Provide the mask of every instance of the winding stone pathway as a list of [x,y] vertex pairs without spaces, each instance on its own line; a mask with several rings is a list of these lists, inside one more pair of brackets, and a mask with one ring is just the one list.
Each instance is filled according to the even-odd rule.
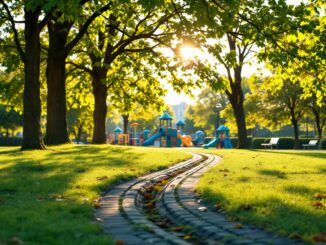
[[[202,205],[198,201],[194,191],[197,182],[202,174],[210,168],[216,165],[221,160],[217,156],[206,154],[197,155],[193,153],[193,158],[166,169],[139,178],[116,186],[110,190],[103,196],[96,214],[97,218],[103,222],[103,226],[106,231],[111,234],[116,241],[120,241],[124,244],[154,244],[158,245],[177,244],[183,245],[190,244],[232,244],[236,245],[255,244],[304,244],[300,241],[295,241],[280,237],[249,225],[239,224],[239,222],[234,222],[228,221],[223,211],[218,212]],[[185,227],[191,227],[197,239],[187,241],[183,239],[190,239],[191,237],[181,233],[173,232],[161,228],[146,218],[144,207],[144,197],[150,187],[162,182],[163,180],[166,184],[156,197],[156,207],[159,213],[160,217],[165,217],[176,226]]]

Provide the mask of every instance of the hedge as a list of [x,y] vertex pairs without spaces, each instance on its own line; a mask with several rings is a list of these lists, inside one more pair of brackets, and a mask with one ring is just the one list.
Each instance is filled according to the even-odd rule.
[[321,140],[320,145],[320,149],[326,149],[326,138],[322,139]]
[[0,137],[0,146],[18,146],[22,145],[22,141],[23,139],[19,137]]
[[[249,144],[251,149],[263,149],[265,148],[261,146],[262,143],[266,143],[270,142],[271,137],[266,138],[260,137],[254,138],[248,137]],[[279,149],[293,149],[294,147],[294,138],[288,137],[278,137],[280,138],[279,143]],[[311,140],[315,138],[301,138],[300,137],[299,142],[301,149],[303,144],[306,144]],[[319,146],[320,149],[326,149],[326,138],[325,138],[320,141]],[[231,142],[234,148],[236,148],[238,141],[239,140],[235,137],[231,137]]]

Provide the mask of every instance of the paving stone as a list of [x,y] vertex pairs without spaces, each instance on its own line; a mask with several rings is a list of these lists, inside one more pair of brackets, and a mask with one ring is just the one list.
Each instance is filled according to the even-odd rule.
[[[209,245],[228,244],[242,245],[249,244],[265,244],[269,243],[276,244],[297,244],[296,241],[291,241],[287,239],[282,239],[271,234],[257,229],[246,229],[234,229],[234,222],[228,221],[225,217],[225,212],[200,212],[197,208],[205,205],[197,203],[195,195],[194,188],[200,176],[209,169],[217,164],[216,158],[211,156],[199,166],[192,168],[191,167],[200,157],[196,154],[193,159],[179,164],[175,167],[149,174],[139,178],[119,185],[107,192],[101,201],[101,205],[100,209],[96,211],[96,217],[102,218],[104,229],[111,233],[115,239],[120,238],[126,244],[154,244],[158,245],[177,244],[189,244],[174,235],[163,230],[144,218],[141,209],[142,201],[142,197],[140,193],[146,191],[144,188],[160,180],[166,179],[167,175],[171,176],[183,168],[187,168],[187,171],[174,177],[165,190],[163,197],[163,201],[156,204],[156,206],[170,217],[179,225],[192,225],[198,233],[202,235],[204,239]],[[124,213],[120,213],[119,201],[123,198],[122,204]],[[152,230],[153,233],[142,230],[141,226],[145,226]],[[140,228],[136,229],[138,225]]]

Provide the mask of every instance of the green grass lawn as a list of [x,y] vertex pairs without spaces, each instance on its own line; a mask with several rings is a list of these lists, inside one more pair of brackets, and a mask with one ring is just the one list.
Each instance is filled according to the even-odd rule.
[[20,152],[17,147],[0,147],[0,244],[56,244],[113,244],[111,238],[103,232],[99,223],[95,221],[93,205],[104,189],[119,181],[135,176],[142,175],[150,171],[162,168],[190,157],[182,151],[169,149],[109,146],[86,146],[64,145],[51,148],[45,151],[30,151]]
[[308,241],[312,241],[315,235],[322,232],[326,232],[326,152],[314,151],[282,151],[276,150],[272,151],[244,150],[207,150],[206,153],[213,153],[224,157],[219,165],[210,170],[201,178],[198,189],[202,196],[218,206],[222,206],[233,219],[244,221],[254,224],[290,237],[299,236]]

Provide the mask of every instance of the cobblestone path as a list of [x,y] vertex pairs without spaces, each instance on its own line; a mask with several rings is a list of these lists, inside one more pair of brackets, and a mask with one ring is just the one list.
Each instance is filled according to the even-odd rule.
[[[179,244],[282,244],[288,245],[303,244],[301,241],[290,240],[286,238],[282,238],[273,234],[252,226],[229,221],[223,212],[206,207],[198,201],[194,190],[201,175],[220,161],[219,157],[208,154],[193,154],[193,158],[187,161],[182,162],[172,167],[139,178],[116,186],[107,192],[103,197],[96,214],[97,218],[103,222],[104,229],[113,236],[118,243],[134,245],[139,244],[154,244],[156,245]],[[152,197],[153,189],[157,189],[156,196]],[[149,204],[155,206],[148,210]],[[153,198],[149,203],[147,198]],[[152,212],[151,216],[147,215]]]

